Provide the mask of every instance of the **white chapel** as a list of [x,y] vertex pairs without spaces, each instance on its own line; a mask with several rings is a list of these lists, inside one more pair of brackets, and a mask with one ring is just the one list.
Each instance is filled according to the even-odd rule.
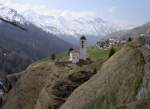
[[87,58],[86,48],[87,46],[87,40],[85,36],[81,36],[80,39],[80,46],[79,50],[70,49],[70,54],[69,52],[70,57],[69,55],[69,61],[71,61],[73,63],[77,63],[81,60],[86,60]]

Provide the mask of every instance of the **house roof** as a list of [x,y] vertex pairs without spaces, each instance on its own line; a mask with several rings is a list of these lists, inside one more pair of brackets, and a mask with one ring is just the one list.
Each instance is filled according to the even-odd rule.
[[148,29],[145,33],[145,37],[150,37],[150,29]]
[[148,38],[146,37],[150,38],[150,29],[148,30],[143,34],[140,35],[143,36],[146,38]]
[[150,38],[150,34],[145,34],[144,37],[146,38]]
[[74,50],[73,48],[70,48],[69,51],[70,52]]
[[150,36],[150,30],[149,28],[146,32],[146,34],[149,34]]

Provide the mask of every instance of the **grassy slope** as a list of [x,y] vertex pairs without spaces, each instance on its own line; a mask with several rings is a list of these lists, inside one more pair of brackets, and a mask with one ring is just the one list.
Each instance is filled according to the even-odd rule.
[[[104,50],[100,49],[95,46],[94,46],[87,48],[87,52],[90,59],[95,62],[98,61],[103,61],[107,59],[108,58],[109,48],[108,50]],[[66,58],[66,60],[68,56],[68,52],[66,52],[64,53],[58,54],[56,55],[56,59],[62,59]],[[48,57],[43,59],[37,62],[47,62],[51,60],[51,56]]]
[[95,67],[98,71],[100,69],[102,64],[108,59],[109,49],[107,50],[100,49],[95,46],[91,46],[93,47],[89,47],[87,50],[88,55],[92,61],[95,61],[88,67],[92,67],[90,68],[95,69]]
[[87,52],[91,60],[95,62],[101,60],[102,61],[107,59],[108,58],[109,50],[110,49],[106,50],[100,49],[94,46],[90,47],[87,49]]
[[[98,97],[92,102],[90,103],[92,104],[86,105],[88,106],[84,109],[98,109],[104,107],[102,108],[110,109],[108,108],[112,109],[116,109],[116,108],[117,107],[109,107],[109,105],[112,106],[116,104],[117,103],[117,99],[116,99],[115,95],[111,95],[111,96],[110,98],[104,97]],[[142,76],[139,76],[139,77],[135,83],[135,87],[132,88],[135,90],[135,96],[133,93],[133,96],[129,96],[128,98],[130,102],[132,102],[134,103],[132,103],[128,105],[126,105],[126,108],[125,107],[125,105],[121,106],[123,107],[117,108],[117,109],[130,109],[131,106],[133,108],[134,106],[134,109],[136,108],[138,109],[142,109],[143,107],[147,107],[149,106],[147,102],[150,100],[148,99],[146,99],[142,101],[143,100],[134,102],[133,101],[137,100],[136,99],[136,95],[138,90],[140,86],[141,80],[142,82]],[[143,44],[143,40],[141,39],[138,40],[141,42],[134,42],[133,43],[134,46],[136,46],[136,43],[139,44],[139,43]],[[121,49],[122,48],[116,48],[117,51]],[[142,60],[144,65],[144,60],[141,59],[141,62]],[[144,104],[142,104],[142,103],[146,103]],[[133,61],[132,59],[131,61]],[[141,103],[140,105],[140,101]]]

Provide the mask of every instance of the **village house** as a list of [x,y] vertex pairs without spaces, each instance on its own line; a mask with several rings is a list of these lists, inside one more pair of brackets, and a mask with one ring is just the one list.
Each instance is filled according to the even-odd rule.
[[86,60],[87,58],[86,48],[87,40],[85,36],[81,36],[80,41],[80,46],[79,50],[70,49],[69,54],[69,61],[71,61],[73,63],[77,63],[81,60]]
[[110,39],[102,39],[99,41],[98,41],[96,45],[101,49],[107,49],[113,47],[111,46],[115,46],[119,44],[124,44],[128,41],[124,40],[121,40],[113,38],[108,38]]
[[98,48],[104,49],[109,47],[109,40],[103,39],[99,41],[98,41],[96,45],[97,45]]
[[3,83],[4,82],[0,81],[0,103],[1,105],[4,98],[4,96],[6,89],[6,88]]
[[150,30],[148,30],[144,35],[144,43],[145,47],[149,48],[150,50]]
[[79,62],[79,58],[80,54],[78,50],[71,50],[70,53],[69,61],[73,62],[71,63],[75,63]]

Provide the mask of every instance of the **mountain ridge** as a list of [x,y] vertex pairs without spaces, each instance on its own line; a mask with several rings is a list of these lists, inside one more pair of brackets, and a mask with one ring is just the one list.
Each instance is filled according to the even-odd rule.
[[100,37],[101,35],[105,35],[116,31],[121,29],[117,26],[117,25],[109,23],[110,22],[105,21],[99,17],[95,15],[78,13],[66,11],[56,11],[48,12],[48,14],[42,14],[35,11],[29,10],[30,11],[21,12],[21,16],[22,15],[31,22],[40,28],[41,28],[45,31],[52,33],[58,36],[63,39],[63,40],[68,41],[77,45],[78,44],[79,36],[84,35],[86,35],[89,40],[90,45],[91,44],[96,42],[97,37]]
[[[0,14],[1,18],[0,23],[0,45],[1,49],[0,54],[1,55],[0,60],[0,73],[15,73],[20,72],[20,71],[25,69],[27,66],[28,65],[34,61],[45,57],[53,53],[57,53],[66,51],[67,50],[71,47],[73,46],[73,45],[57,37],[57,36],[50,33],[48,33],[37,27],[30,22],[26,21],[21,15],[14,10],[6,7],[4,8],[1,7]],[[4,53],[5,49],[6,49],[10,52]]]
[[150,22],[148,22],[144,24],[128,30],[125,30],[114,32],[103,37],[108,37],[106,38],[111,37],[116,37],[120,38],[127,39],[130,37],[134,38],[138,37],[143,34],[145,34],[149,29],[150,31]]

